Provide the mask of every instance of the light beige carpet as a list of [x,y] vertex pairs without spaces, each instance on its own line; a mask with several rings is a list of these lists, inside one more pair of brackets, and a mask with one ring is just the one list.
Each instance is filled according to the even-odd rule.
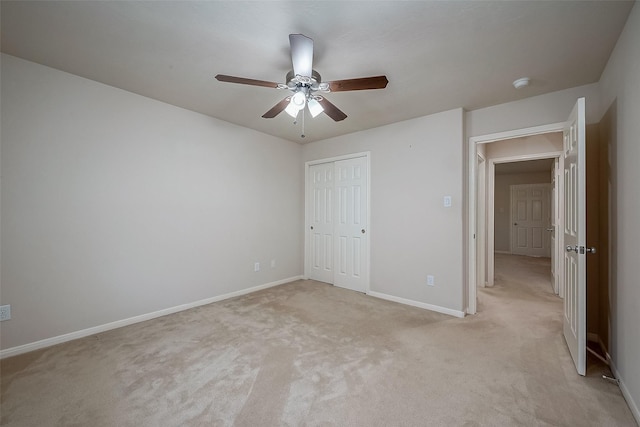
[[631,426],[636,425],[618,387],[599,378],[605,366],[590,364],[587,378],[577,376],[561,334],[561,301],[552,294],[548,278],[549,260],[498,256],[496,287],[480,290],[479,315],[459,319],[374,298],[313,281],[299,281],[1,361],[1,425],[13,426],[515,426]]

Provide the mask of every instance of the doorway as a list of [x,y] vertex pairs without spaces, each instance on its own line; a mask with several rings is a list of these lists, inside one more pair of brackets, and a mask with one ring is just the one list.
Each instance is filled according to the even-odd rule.
[[[556,158],[548,158],[495,164],[495,169],[493,193],[494,241],[494,276],[505,277],[505,271],[500,271],[501,266],[509,265],[509,271],[512,275],[514,266],[522,267],[521,277],[531,277],[531,267],[535,266],[535,272],[546,268],[546,273],[541,277],[535,275],[538,285],[557,295],[552,278],[556,276],[551,247],[555,240],[555,207],[557,203],[552,198],[557,194],[555,190]],[[519,256],[539,259],[525,262],[509,261]]]
[[[562,143],[551,143],[532,149],[531,137],[558,135],[562,141],[563,122],[547,125],[470,138],[469,143],[469,159],[474,159],[469,165],[469,219],[468,228],[470,238],[476,242],[468,245],[468,283],[467,314],[475,314],[477,310],[477,302],[476,298],[478,286],[493,286],[495,271],[495,212],[494,208],[496,165],[515,162],[545,159],[553,159],[558,179],[555,180],[555,196],[559,201],[563,196],[563,176],[557,172],[563,168]],[[478,153],[486,160],[486,182],[478,182],[479,170]],[[484,203],[487,221],[478,221],[479,208]],[[520,140],[515,150],[506,148],[516,140]],[[478,236],[484,236],[486,244],[478,245]],[[560,247],[563,240],[556,235],[555,246]],[[478,200],[483,188],[486,193],[486,200]],[[479,277],[479,271],[485,271],[485,277]],[[483,267],[478,269],[478,262],[482,262]]]
[[[550,250],[549,246],[552,240],[556,246],[562,243],[557,239],[551,239],[551,235],[558,235],[555,224],[560,213],[556,208],[562,204],[557,202],[563,196],[561,179],[551,180],[551,174],[560,175],[559,169],[561,164],[562,133],[549,132],[543,135],[530,135],[526,137],[503,139],[484,144],[483,150],[488,160],[486,184],[477,183],[478,188],[486,186],[486,199],[484,203],[486,214],[486,231],[478,230],[478,234],[486,236],[486,244],[478,250],[476,263],[485,260],[486,279],[479,286],[492,286],[494,282],[495,268],[495,253],[514,253],[514,239],[518,238],[518,233],[527,233],[520,237],[520,242],[530,242],[534,240],[533,230],[529,236],[528,230],[522,230],[521,224],[516,218],[523,213],[531,215],[536,195],[527,196],[531,204],[524,206],[524,212],[513,211],[518,207],[512,205],[512,186],[531,184],[554,185],[555,191],[547,190],[543,196],[550,199],[552,193],[555,201],[547,200],[540,208],[544,210],[543,227],[539,227],[536,231],[537,238],[542,240],[544,251],[535,255],[548,257],[547,252],[556,253],[558,249]],[[479,208],[482,203],[478,200],[476,215],[480,215]],[[523,146],[530,154],[522,154]],[[556,210],[551,212],[551,205]],[[541,246],[535,242],[533,246]]]
[[[475,180],[476,155],[479,145],[490,143],[501,143],[508,139],[520,136],[544,135],[562,131],[562,143],[560,151],[549,156],[558,158],[558,170],[563,173],[556,175],[555,185],[557,201],[561,211],[555,226],[563,231],[555,239],[555,254],[562,252],[562,275],[558,275],[560,279],[560,287],[565,287],[563,310],[563,334],[578,374],[585,375],[587,325],[586,312],[586,302],[587,284],[585,254],[596,254],[596,248],[587,246],[585,213],[586,209],[585,187],[586,167],[585,157],[586,147],[585,98],[578,98],[566,122],[532,128],[470,138],[468,159],[473,159],[469,163],[469,215],[468,236],[475,239],[477,210],[477,184]],[[477,288],[476,265],[477,257],[475,244],[468,244],[468,313],[475,313]],[[489,259],[492,255],[494,250],[487,250]]]

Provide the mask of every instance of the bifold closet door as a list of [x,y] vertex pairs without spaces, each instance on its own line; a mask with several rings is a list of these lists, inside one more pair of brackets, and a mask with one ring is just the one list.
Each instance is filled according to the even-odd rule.
[[367,159],[363,157],[355,158],[310,166],[310,220],[309,239],[310,261],[309,278],[364,293],[368,290],[368,266],[369,260],[367,212],[368,206],[368,172]]

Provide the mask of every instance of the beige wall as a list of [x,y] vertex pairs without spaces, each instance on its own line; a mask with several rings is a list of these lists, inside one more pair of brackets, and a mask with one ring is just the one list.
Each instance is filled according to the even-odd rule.
[[487,146],[486,153],[487,159],[493,159],[510,158],[535,155],[547,153],[562,152],[562,135],[559,131],[553,133],[541,134],[493,142],[486,144],[481,144]]
[[600,120],[599,103],[600,93],[598,83],[586,85],[512,102],[465,112],[465,123],[466,137],[479,136],[519,129],[564,122],[567,118],[578,98],[586,97],[586,115],[587,123],[596,123]]
[[[1,205],[2,303],[12,305],[12,319],[0,324],[1,346],[5,349],[301,275],[302,261],[303,175],[299,145],[6,55],[2,55],[2,201]],[[262,264],[261,272],[253,272],[256,260]],[[276,259],[276,268],[270,268],[271,259]]]
[[607,242],[609,249],[609,289],[611,313],[610,324],[609,348],[615,372],[621,381],[621,387],[631,406],[636,418],[640,423],[640,334],[638,330],[640,323],[640,262],[637,248],[640,241],[640,168],[638,164],[640,157],[640,66],[640,7],[636,2],[629,16],[626,24],[600,80],[601,143],[608,153],[604,167],[608,177],[609,223]]
[[[367,151],[371,151],[371,234],[371,291],[458,311],[464,310],[463,291],[463,195],[462,191],[463,163],[463,114],[461,108],[450,111],[305,145],[302,150],[305,162],[347,154]],[[444,195],[452,196],[452,208],[443,207]],[[435,286],[427,286],[426,279],[428,274],[435,275]]]

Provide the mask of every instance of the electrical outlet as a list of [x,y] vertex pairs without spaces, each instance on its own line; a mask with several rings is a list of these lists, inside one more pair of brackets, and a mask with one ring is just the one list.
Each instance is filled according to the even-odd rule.
[[3,305],[1,306],[0,307],[0,321],[10,320],[11,318],[11,306],[9,305]]
[[432,286],[436,285],[435,284],[435,279],[433,275],[428,275],[427,278],[427,285]]
[[260,271],[260,263],[258,262],[257,261],[254,265],[254,271],[256,272]]
[[273,259],[271,261],[271,268],[275,268],[276,266],[276,261],[277,260]]

